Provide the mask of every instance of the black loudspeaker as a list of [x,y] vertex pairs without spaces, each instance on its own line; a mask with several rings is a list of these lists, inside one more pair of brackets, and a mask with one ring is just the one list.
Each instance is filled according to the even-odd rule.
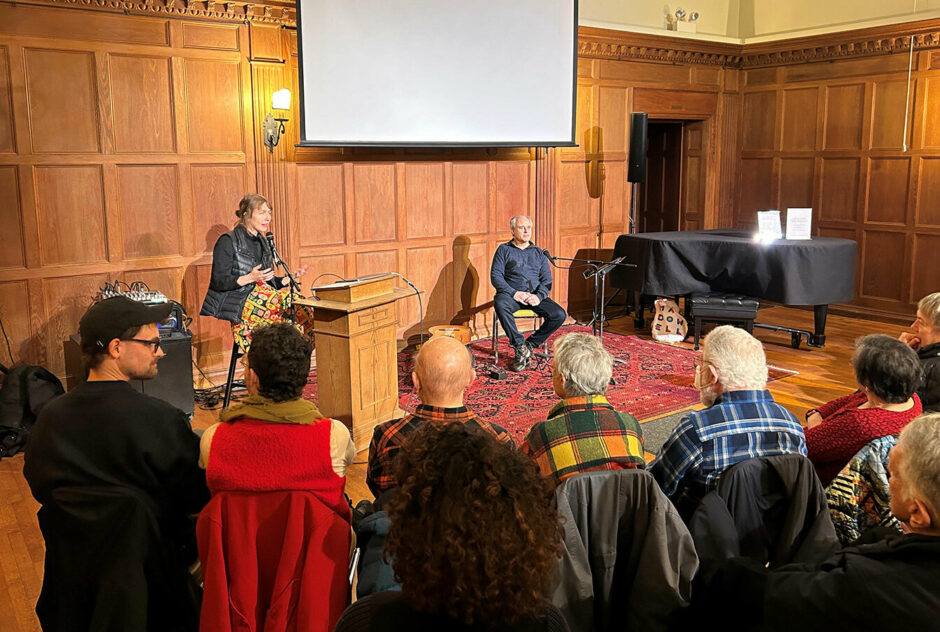
[[647,136],[648,114],[636,112],[631,114],[631,126],[627,181],[633,183],[639,183],[646,181],[648,140]]
[[[175,331],[161,337],[161,347],[166,355],[159,360],[157,376],[150,380],[132,380],[130,383],[135,390],[163,400],[178,408],[191,417],[194,412],[194,391],[192,371],[192,334]],[[67,386],[69,390],[86,380],[87,374],[82,361],[79,334],[73,334],[64,344],[67,379]]]

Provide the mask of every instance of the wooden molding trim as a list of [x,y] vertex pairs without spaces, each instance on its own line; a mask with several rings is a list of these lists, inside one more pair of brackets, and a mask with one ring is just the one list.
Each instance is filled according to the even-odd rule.
[[30,0],[27,4],[118,12],[127,14],[187,17],[229,21],[268,23],[296,27],[296,12],[294,3],[275,0],[248,2],[240,1],[232,2],[208,0]]
[[741,68],[768,67],[848,58],[877,56],[910,51],[910,36],[914,36],[914,50],[922,50],[940,47],[940,19],[932,19],[881,26],[763,43],[745,45]]
[[743,45],[635,33],[591,27],[579,27],[578,50],[578,57],[617,60],[631,60],[736,67],[740,65]]

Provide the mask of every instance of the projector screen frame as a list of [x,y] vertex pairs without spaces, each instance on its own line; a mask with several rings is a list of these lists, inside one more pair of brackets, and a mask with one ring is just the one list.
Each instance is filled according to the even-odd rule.
[[578,0],[571,0],[573,12],[573,38],[572,55],[571,126],[569,140],[565,142],[546,141],[542,142],[431,142],[401,141],[378,141],[374,142],[354,141],[306,141],[306,120],[304,102],[305,91],[304,86],[302,20],[301,0],[295,0],[297,32],[299,94],[296,100],[300,122],[300,140],[294,147],[302,148],[341,147],[358,148],[455,148],[520,147],[577,147],[576,135],[577,117],[578,36]]

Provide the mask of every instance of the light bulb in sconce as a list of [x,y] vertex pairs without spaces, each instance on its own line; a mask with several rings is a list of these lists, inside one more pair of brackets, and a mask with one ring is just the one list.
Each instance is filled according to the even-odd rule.
[[[272,113],[268,113],[262,123],[263,143],[269,148],[269,152],[273,153],[275,147],[278,145],[281,135],[285,133],[285,127],[284,123],[290,120],[285,116],[279,117],[275,117]],[[290,110],[291,98],[290,90],[285,88],[277,91],[273,93],[271,102],[273,111],[283,111]]]
[[686,11],[682,8],[678,8],[675,13],[677,20],[682,20],[686,15]]
[[692,12],[689,17],[689,21],[691,22],[695,22],[699,17],[699,13],[697,12]]
[[285,88],[274,92],[272,96],[272,109],[279,110],[289,110],[291,102],[291,94],[290,90]]

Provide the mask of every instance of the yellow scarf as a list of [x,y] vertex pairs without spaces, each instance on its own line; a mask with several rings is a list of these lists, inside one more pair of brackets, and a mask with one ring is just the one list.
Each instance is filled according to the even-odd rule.
[[229,422],[239,418],[250,418],[268,422],[310,425],[324,417],[315,404],[303,399],[297,399],[280,402],[275,402],[259,395],[251,395],[244,398],[238,403],[222,411],[219,419],[224,422]]

